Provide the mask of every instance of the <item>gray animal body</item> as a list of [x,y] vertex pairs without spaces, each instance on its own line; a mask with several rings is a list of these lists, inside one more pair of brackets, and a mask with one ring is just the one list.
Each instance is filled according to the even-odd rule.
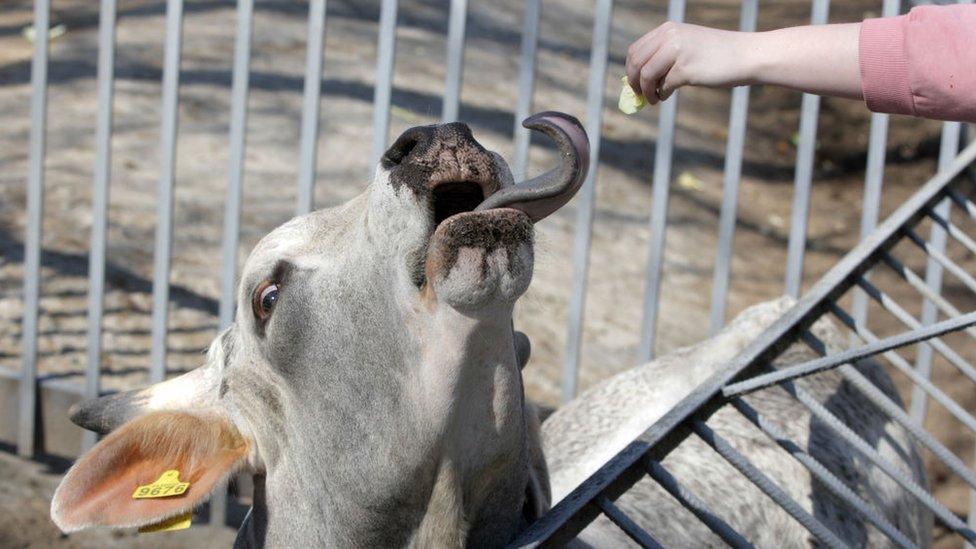
[[[609,450],[650,425],[675,399],[732,356],[786,307],[782,304],[736,322],[720,336],[695,348],[619,376],[588,392],[547,421],[542,435],[532,406],[525,402],[519,369],[529,357],[525,337],[511,329],[512,307],[530,283],[533,258],[532,225],[565,203],[579,187],[586,172],[588,148],[580,123],[565,115],[544,112],[526,123],[556,141],[562,165],[517,186],[502,158],[478,145],[465,125],[456,124],[415,128],[404,133],[384,156],[368,189],[346,204],[293,219],[267,235],[251,253],[242,270],[234,324],[215,339],[201,368],[148,388],[107,396],[80,404],[71,415],[77,424],[108,435],[69,470],[52,501],[51,518],[65,533],[96,526],[127,527],[150,525],[178,516],[203,503],[221,482],[241,469],[256,474],[254,505],[236,541],[239,547],[502,547],[550,504],[550,469],[558,499],[603,461]],[[807,543],[769,505],[731,483],[740,499],[727,498],[734,524],[761,542]],[[856,429],[878,445],[893,444],[901,450],[906,470],[923,479],[914,451],[902,433],[858,404],[833,380],[816,390],[817,394],[858,415]],[[676,509],[648,486],[640,485],[637,498],[623,501],[651,525],[669,524],[667,541],[690,545],[715,541],[698,530],[673,525]],[[924,522],[865,465],[837,449],[862,493],[910,529]],[[803,471],[763,461],[766,449],[759,438],[728,417],[728,425],[756,455],[801,494],[817,489]],[[710,480],[728,475],[703,448],[677,451],[668,464]],[[773,394],[760,409],[816,442],[817,430]],[[175,497],[133,498],[145,486],[173,470],[189,485]],[[611,548],[623,541],[598,521],[582,539]],[[866,531],[859,523],[850,527],[851,540]],[[702,497],[723,499],[722,493],[701,493]]]
[[[746,309],[716,336],[604,381],[554,413],[543,425],[543,441],[552,483],[553,501],[557,502],[727,362],[784,313],[794,301],[788,297]],[[748,396],[745,401],[839,477],[864,500],[878,509],[887,519],[920,546],[929,545],[932,515],[887,475],[837,437],[784,390],[776,386]],[[810,534],[704,442],[692,435],[662,462],[665,468],[723,519],[759,547],[806,547],[816,545]],[[707,424],[777,483],[800,505],[854,547],[885,547],[891,541],[836,498],[800,464],[728,405],[712,416]],[[917,484],[927,486],[923,463],[907,431],[866,400],[834,370],[796,382]],[[725,547],[724,543],[652,480],[646,477],[617,501],[618,505],[667,547]],[[581,545],[617,547],[631,545],[630,538],[603,516],[580,535]],[[891,380],[877,364],[863,361],[855,367],[892,398],[900,401]],[[814,325],[813,333],[834,353],[843,348],[845,335],[827,320]],[[809,348],[792,346],[777,360],[777,364],[793,364],[817,358]]]

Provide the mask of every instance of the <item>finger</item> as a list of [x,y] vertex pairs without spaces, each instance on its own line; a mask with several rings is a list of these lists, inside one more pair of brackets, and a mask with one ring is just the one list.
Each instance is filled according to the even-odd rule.
[[635,92],[646,96],[651,90],[642,89],[641,72],[646,64],[656,55],[664,41],[664,37],[663,33],[658,33],[657,35],[646,41],[628,57],[627,64],[627,71],[628,81]]
[[657,95],[662,102],[668,99],[682,84],[681,79],[676,77],[677,70],[673,65],[659,82],[657,89]]
[[671,48],[660,48],[657,52],[642,68],[640,72],[640,81],[641,89],[646,91],[644,95],[648,102],[653,105],[663,99],[658,96],[657,89],[667,73],[673,67],[676,57],[676,52]]

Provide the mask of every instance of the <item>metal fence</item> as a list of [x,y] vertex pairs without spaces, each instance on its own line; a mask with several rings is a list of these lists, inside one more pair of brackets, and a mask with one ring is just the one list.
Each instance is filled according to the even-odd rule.
[[[822,404],[793,380],[837,368],[845,382],[910,434],[940,464],[972,490],[976,489],[976,471],[923,426],[928,398],[946,408],[962,428],[976,433],[976,418],[932,379],[931,371],[910,363],[898,350],[921,342],[917,358],[930,367],[933,352],[975,384],[976,369],[959,350],[966,341],[948,339],[947,333],[976,339],[976,311],[960,312],[959,306],[967,303],[973,308],[976,280],[950,256],[976,254],[976,208],[973,185],[957,183],[956,176],[976,160],[976,144],[971,144],[820,280],[797,304],[735,357],[598,470],[518,538],[513,546],[530,547],[565,543],[603,513],[641,547],[661,547],[660,543],[614,502],[644,477],[650,477],[726,543],[737,548],[751,545],[721,516],[735,506],[713,510],[671,475],[661,462],[691,435],[697,436],[807,530],[813,538],[826,547],[848,547],[840,538],[705,422],[722,407],[732,407],[783,450],[783,459],[794,458],[854,514],[886,535],[894,547],[916,546],[879,511],[840,480],[842,472],[832,470],[815,457],[805,441],[793,441],[780,424],[759,414],[743,396],[779,384],[805,410],[831,430],[831,435],[844,441],[852,452],[880,469],[933,515],[939,525],[969,544],[976,544],[976,491],[971,492],[968,521],[952,512]],[[909,379],[915,391],[909,413],[854,366],[859,360],[882,357],[891,368]],[[963,284],[965,295],[942,294],[907,266],[904,256],[920,251]],[[947,320],[924,323],[912,316],[894,296],[894,289],[868,279],[869,269],[886,270],[888,286],[906,285]],[[876,335],[864,315],[847,311],[841,303],[855,291],[859,301],[865,296],[904,327],[904,331],[885,337]],[[809,330],[815,321],[828,316],[852,331],[862,343],[844,352],[827,354],[826,345]],[[806,345],[823,358],[780,368],[772,366],[778,355],[794,344]],[[947,233],[962,254],[947,252],[945,239],[937,247],[934,236]],[[928,218],[934,234],[927,240],[919,235],[919,225]],[[953,220],[946,208],[949,200],[960,210]]]
[[[860,274],[902,233],[897,232],[927,214],[936,221],[924,246],[930,258],[924,278],[904,272],[910,284],[926,297],[922,318],[908,325],[928,338],[946,328],[938,313],[964,319],[950,327],[958,328],[971,320],[939,297],[944,269],[962,276],[943,254],[948,236],[971,243],[950,221],[949,199],[936,204],[936,198],[954,198],[964,212],[973,213],[973,205],[966,197],[947,192],[949,180],[975,155],[972,146],[959,158],[961,125],[947,122],[943,128],[938,177],[912,203],[902,208],[883,239],[872,237],[814,288],[789,315],[726,370],[722,378],[704,386],[624,451],[628,461],[615,460],[604,484],[587,483],[521,538],[528,544],[570,536],[595,516],[596,507],[613,516],[612,498],[636,478],[636,468],[651,467],[651,476],[661,478],[656,464],[681,438],[702,428],[697,422],[734,397],[727,383],[757,372],[771,353],[835,302],[840,293],[856,283],[867,290],[855,296],[850,315],[840,318],[869,343],[868,350],[882,349],[860,325],[866,317],[870,298],[883,299]],[[17,420],[17,453],[35,456],[38,436],[38,400],[43,387],[87,397],[98,396],[104,309],[107,217],[114,100],[117,0],[101,0],[98,37],[96,145],[90,246],[86,375],[83,387],[38,376],[38,325],[45,162],[48,43],[42,32],[49,27],[50,0],[35,0],[33,26],[37,30],[31,66],[31,115],[27,187],[24,272],[23,355],[19,372],[0,368],[0,376],[16,380],[20,388]],[[159,381],[166,377],[166,344],[170,281],[180,68],[184,1],[167,0],[159,146],[160,164],[153,270],[150,380]],[[586,183],[578,196],[571,294],[562,386],[564,401],[576,395],[603,120],[614,0],[594,0],[585,119],[593,156]],[[231,89],[230,176],[224,212],[219,327],[232,322],[241,218],[254,0],[238,0]],[[654,154],[649,248],[638,359],[641,363],[653,357],[657,333],[676,125],[680,92],[661,105]],[[732,92],[710,313],[710,331],[714,333],[725,323],[750,89],[742,86]],[[317,164],[326,0],[310,0],[300,135],[300,158],[296,214],[312,211]],[[800,295],[814,165],[820,97],[804,94],[801,106],[785,286],[786,293]],[[517,179],[526,173],[530,143],[528,131],[517,124],[532,112],[542,0],[524,0],[512,167]],[[398,0],[381,0],[371,158],[378,159],[388,144],[398,11]],[[446,76],[441,117],[445,122],[458,118],[468,6],[466,0],[449,1]],[[860,235],[872,235],[879,213],[889,117],[877,113],[871,119]],[[922,425],[927,395],[936,398],[927,380],[935,352],[946,351],[935,344],[921,347],[914,367],[899,361],[916,376],[909,424]],[[758,0],[742,0],[739,29],[755,30],[759,7]],[[829,0],[812,0],[810,22],[818,25],[828,20]],[[668,0],[668,19],[684,20],[685,0]],[[957,518],[935,513],[954,531],[973,539]],[[896,15],[901,7],[898,0],[883,0],[883,15]],[[962,422],[971,429],[976,425],[967,411],[958,409]],[[973,470],[961,466],[960,475],[973,488]],[[83,446],[90,446],[96,440],[89,434]],[[636,539],[649,540],[646,534],[635,533]]]

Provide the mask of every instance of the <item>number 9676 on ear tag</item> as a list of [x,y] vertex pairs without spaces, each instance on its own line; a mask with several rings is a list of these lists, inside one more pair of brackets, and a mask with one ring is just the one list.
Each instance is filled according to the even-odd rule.
[[167,470],[154,482],[150,484],[140,486],[133,492],[132,499],[140,499],[159,498],[183,495],[189,487],[191,483],[179,481],[179,470]]

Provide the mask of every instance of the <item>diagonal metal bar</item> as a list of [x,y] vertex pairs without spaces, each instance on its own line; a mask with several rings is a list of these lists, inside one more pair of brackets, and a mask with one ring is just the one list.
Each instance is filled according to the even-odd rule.
[[824,371],[887,351],[899,348],[976,325],[976,312],[972,312],[960,317],[940,322],[915,330],[908,331],[856,348],[825,356],[821,358],[783,368],[724,387],[722,392],[726,397],[741,396],[776,384],[786,380],[790,380]]
[[893,525],[812,456],[805,451],[785,434],[780,428],[760,414],[744,400],[738,397],[731,400],[732,406],[782,448],[789,453],[823,483],[832,493],[852,510],[870,522],[899,546],[907,548],[916,546]]
[[734,530],[731,526],[708,508],[707,504],[686,488],[679,483],[677,479],[666,470],[660,462],[652,459],[645,459],[645,465],[648,475],[654,480],[684,507],[694,514],[697,518],[731,547],[740,549],[754,547],[751,543]]
[[596,499],[596,503],[603,511],[610,520],[624,531],[628,536],[642,547],[652,549],[663,549],[663,546],[659,543],[649,534],[638,525],[608,498],[602,495]]
[[[961,316],[961,312],[939,294],[935,293],[932,288],[925,284],[924,280],[913,271],[896,259],[888,252],[882,252],[881,259],[904,280],[910,285],[917,290],[926,298],[933,302],[941,312],[951,318]],[[976,329],[969,328],[964,331],[976,340]],[[862,291],[861,295],[867,296]]]
[[[976,433],[976,419],[946,394],[937,387],[926,377],[921,374],[896,352],[888,351],[883,354],[891,363],[891,364],[925,391],[927,395],[935,399],[944,406],[961,422]],[[877,337],[863,324],[858,323],[842,309],[834,303],[830,307],[831,312],[857,335],[869,343],[878,341]]]
[[976,255],[976,242],[967,235],[959,228],[953,224],[947,219],[940,215],[934,210],[928,210],[927,213],[929,217],[939,225],[955,240],[961,244],[971,253]]
[[911,229],[906,229],[906,236],[915,244],[924,251],[941,266],[952,274],[958,279],[971,291],[976,293],[976,280],[963,269],[950,259],[933,245],[923,239]]
[[781,386],[808,409],[814,417],[821,421],[855,450],[876,466],[932,512],[937,519],[949,529],[969,539],[976,539],[976,533],[971,530],[952,512],[929,494],[927,490],[906,476],[901,470],[893,464],[806,391],[791,382],[786,382]]
[[954,202],[967,213],[970,218],[976,219],[976,205],[971,201],[954,189],[948,189],[947,194],[952,201]]
[[[899,424],[912,434],[917,440],[938,458],[951,470],[970,486],[976,489],[976,474],[965,465],[960,459],[909,416],[899,404],[894,402],[874,384],[853,367],[849,365],[842,365],[838,369],[846,381],[856,388],[870,401],[894,421]],[[808,331],[803,331],[800,338],[814,350],[821,354],[826,353],[826,346],[814,335]]]
[[[904,310],[895,300],[869,282],[860,277],[857,284],[873,299],[912,330],[922,329],[921,323]],[[924,345],[929,346],[942,356],[971,380],[976,382],[976,369],[941,340],[936,337],[926,341]]]
[[774,501],[827,547],[839,548],[848,547],[845,543],[838,538],[832,531],[811,515],[773,481],[752,464],[749,460],[701,420],[693,419],[691,427],[695,433],[700,438]]

